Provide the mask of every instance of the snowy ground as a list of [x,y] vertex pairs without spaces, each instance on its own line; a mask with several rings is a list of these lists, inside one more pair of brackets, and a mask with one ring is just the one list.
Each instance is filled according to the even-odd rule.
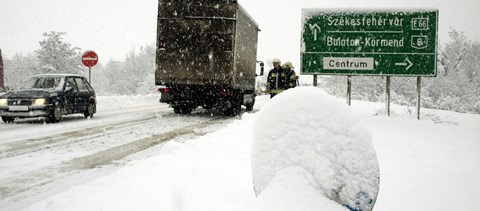
[[[19,199],[9,204],[0,203],[0,210],[26,209],[31,210],[247,210],[261,207],[267,210],[276,206],[266,203],[268,199],[256,198],[252,185],[251,158],[251,147],[253,136],[253,126],[257,113],[270,99],[266,96],[259,96],[253,113],[243,113],[241,117],[225,121],[222,126],[200,132],[200,136],[196,135],[177,138],[133,155],[118,166],[95,176],[70,176],[78,181],[55,182],[53,186],[58,186],[55,191],[43,192],[29,199]],[[423,109],[421,120],[416,120],[414,108],[392,105],[392,116],[388,117],[384,115],[384,103],[352,101],[352,108],[362,119],[373,134],[373,142],[380,167],[380,191],[374,210],[478,210],[480,201],[480,115],[464,114],[445,111]],[[98,102],[104,102],[99,108],[99,119],[93,118],[90,122],[103,121],[108,122],[108,108],[116,108],[129,109],[130,97],[100,97]],[[146,96],[144,100],[139,100],[145,108],[157,106],[157,98]],[[183,125],[176,118],[189,122],[189,117],[175,117],[166,119],[163,124]],[[64,124],[66,130],[74,126],[84,127],[81,120],[73,120]],[[3,143],[5,134],[10,135],[5,129],[10,126],[0,123],[0,129]],[[144,133],[155,129],[154,125],[144,129],[142,125],[133,129]],[[43,131],[56,125],[33,125]],[[169,115],[157,112],[158,122]],[[133,119],[143,115],[134,114],[122,118]],[[28,125],[20,125],[29,133]],[[208,118],[195,115],[191,118]],[[132,128],[138,123],[132,122]]]

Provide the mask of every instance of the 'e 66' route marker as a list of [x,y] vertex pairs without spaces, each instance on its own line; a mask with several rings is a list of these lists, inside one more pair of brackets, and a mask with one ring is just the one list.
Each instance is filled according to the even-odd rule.
[[319,9],[303,9],[303,28],[301,58],[301,74],[326,75],[368,75],[391,76],[436,76],[437,70],[436,52],[437,40],[438,10],[417,9],[409,10],[349,10],[341,9],[337,10],[331,9],[327,10]]

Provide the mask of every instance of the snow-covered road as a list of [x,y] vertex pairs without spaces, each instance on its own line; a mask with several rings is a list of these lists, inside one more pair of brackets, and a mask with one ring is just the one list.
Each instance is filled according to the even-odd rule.
[[[49,184],[68,178],[91,169],[114,164],[118,166],[124,158],[159,144],[185,136],[198,136],[214,130],[226,122],[231,122],[230,118],[211,116],[205,113],[197,112],[189,116],[177,116],[167,105],[156,102],[158,96],[152,96],[155,100],[149,101],[156,104],[117,106],[117,103],[99,101],[98,113],[92,119],[84,119],[81,115],[64,117],[62,122],[54,124],[46,124],[43,119],[30,119],[16,120],[14,124],[0,124],[0,131],[1,136],[0,149],[0,207],[33,197],[50,189]],[[105,97],[106,101],[111,100]]]
[[[37,120],[20,121],[12,125],[0,124],[0,210],[210,210],[252,210],[259,205],[267,210],[277,210],[285,203],[309,202],[303,194],[298,200],[270,201],[266,198],[255,197],[252,184],[251,153],[253,126],[260,109],[270,102],[268,96],[258,96],[253,112],[226,119],[210,116],[199,111],[189,116],[176,116],[169,107],[158,103],[157,96],[125,96],[121,97],[99,97],[99,112],[91,119],[70,117],[57,124],[46,124]],[[477,210],[480,205],[480,129],[480,115],[423,109],[421,120],[417,120],[414,108],[392,105],[390,117],[384,115],[384,103],[354,101],[351,107],[371,130],[380,168],[380,189],[374,211],[389,210]],[[299,133],[309,135],[301,127],[297,127]],[[294,117],[300,119],[309,119],[306,115]],[[326,208],[313,206],[314,210],[321,210]],[[163,140],[175,140],[156,145]],[[148,142],[145,147],[139,142]]]

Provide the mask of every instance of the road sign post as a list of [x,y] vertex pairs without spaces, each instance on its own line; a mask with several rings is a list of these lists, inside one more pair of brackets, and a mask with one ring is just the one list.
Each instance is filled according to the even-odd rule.
[[421,99],[421,77],[417,77],[417,119],[420,119],[420,115]]
[[300,71],[302,75],[336,75],[351,76],[360,75],[416,77],[435,77],[437,73],[437,43],[438,9],[405,9],[401,10],[389,9],[372,10],[368,9],[359,10],[347,9],[303,9],[302,14],[303,18],[302,23],[303,29],[301,47],[301,66]]
[[89,68],[89,83],[91,83],[91,67],[95,66],[97,64],[98,60],[98,55],[93,51],[87,51],[83,54],[82,59],[82,63]]
[[390,87],[391,83],[391,76],[386,76],[386,115],[389,116],[390,116],[390,108],[391,94],[390,89],[391,91]]
[[0,91],[3,91],[4,87],[4,75],[3,60],[1,50],[0,48]]
[[346,98],[347,102],[347,105],[351,106],[351,88],[352,84],[351,80],[351,76],[349,76],[351,75],[347,76],[347,100]]

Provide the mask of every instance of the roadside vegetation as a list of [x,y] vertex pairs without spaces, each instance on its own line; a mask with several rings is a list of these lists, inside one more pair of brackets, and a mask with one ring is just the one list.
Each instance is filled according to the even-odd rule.
[[[470,40],[463,33],[452,29],[450,33],[450,41],[439,43],[438,50],[437,77],[422,77],[421,99],[422,107],[469,113],[480,113],[480,42]],[[75,47],[63,40],[64,32],[55,32],[43,33],[44,39],[39,44],[39,49],[32,53],[24,54],[16,54],[9,58],[4,58],[5,84],[10,89],[17,89],[32,75],[42,73],[76,73],[88,76],[88,69],[81,64],[82,49]],[[130,95],[151,93],[154,89],[155,51],[155,44],[133,49],[125,55],[125,59],[121,61],[114,60],[104,61],[92,69],[92,84],[99,95]],[[352,99],[376,102],[385,102],[386,77],[370,76],[354,76],[352,80]],[[391,102],[396,104],[412,106],[416,106],[416,77],[391,77]],[[329,93],[344,98],[346,91],[346,76],[333,76],[320,78],[321,84]]]

